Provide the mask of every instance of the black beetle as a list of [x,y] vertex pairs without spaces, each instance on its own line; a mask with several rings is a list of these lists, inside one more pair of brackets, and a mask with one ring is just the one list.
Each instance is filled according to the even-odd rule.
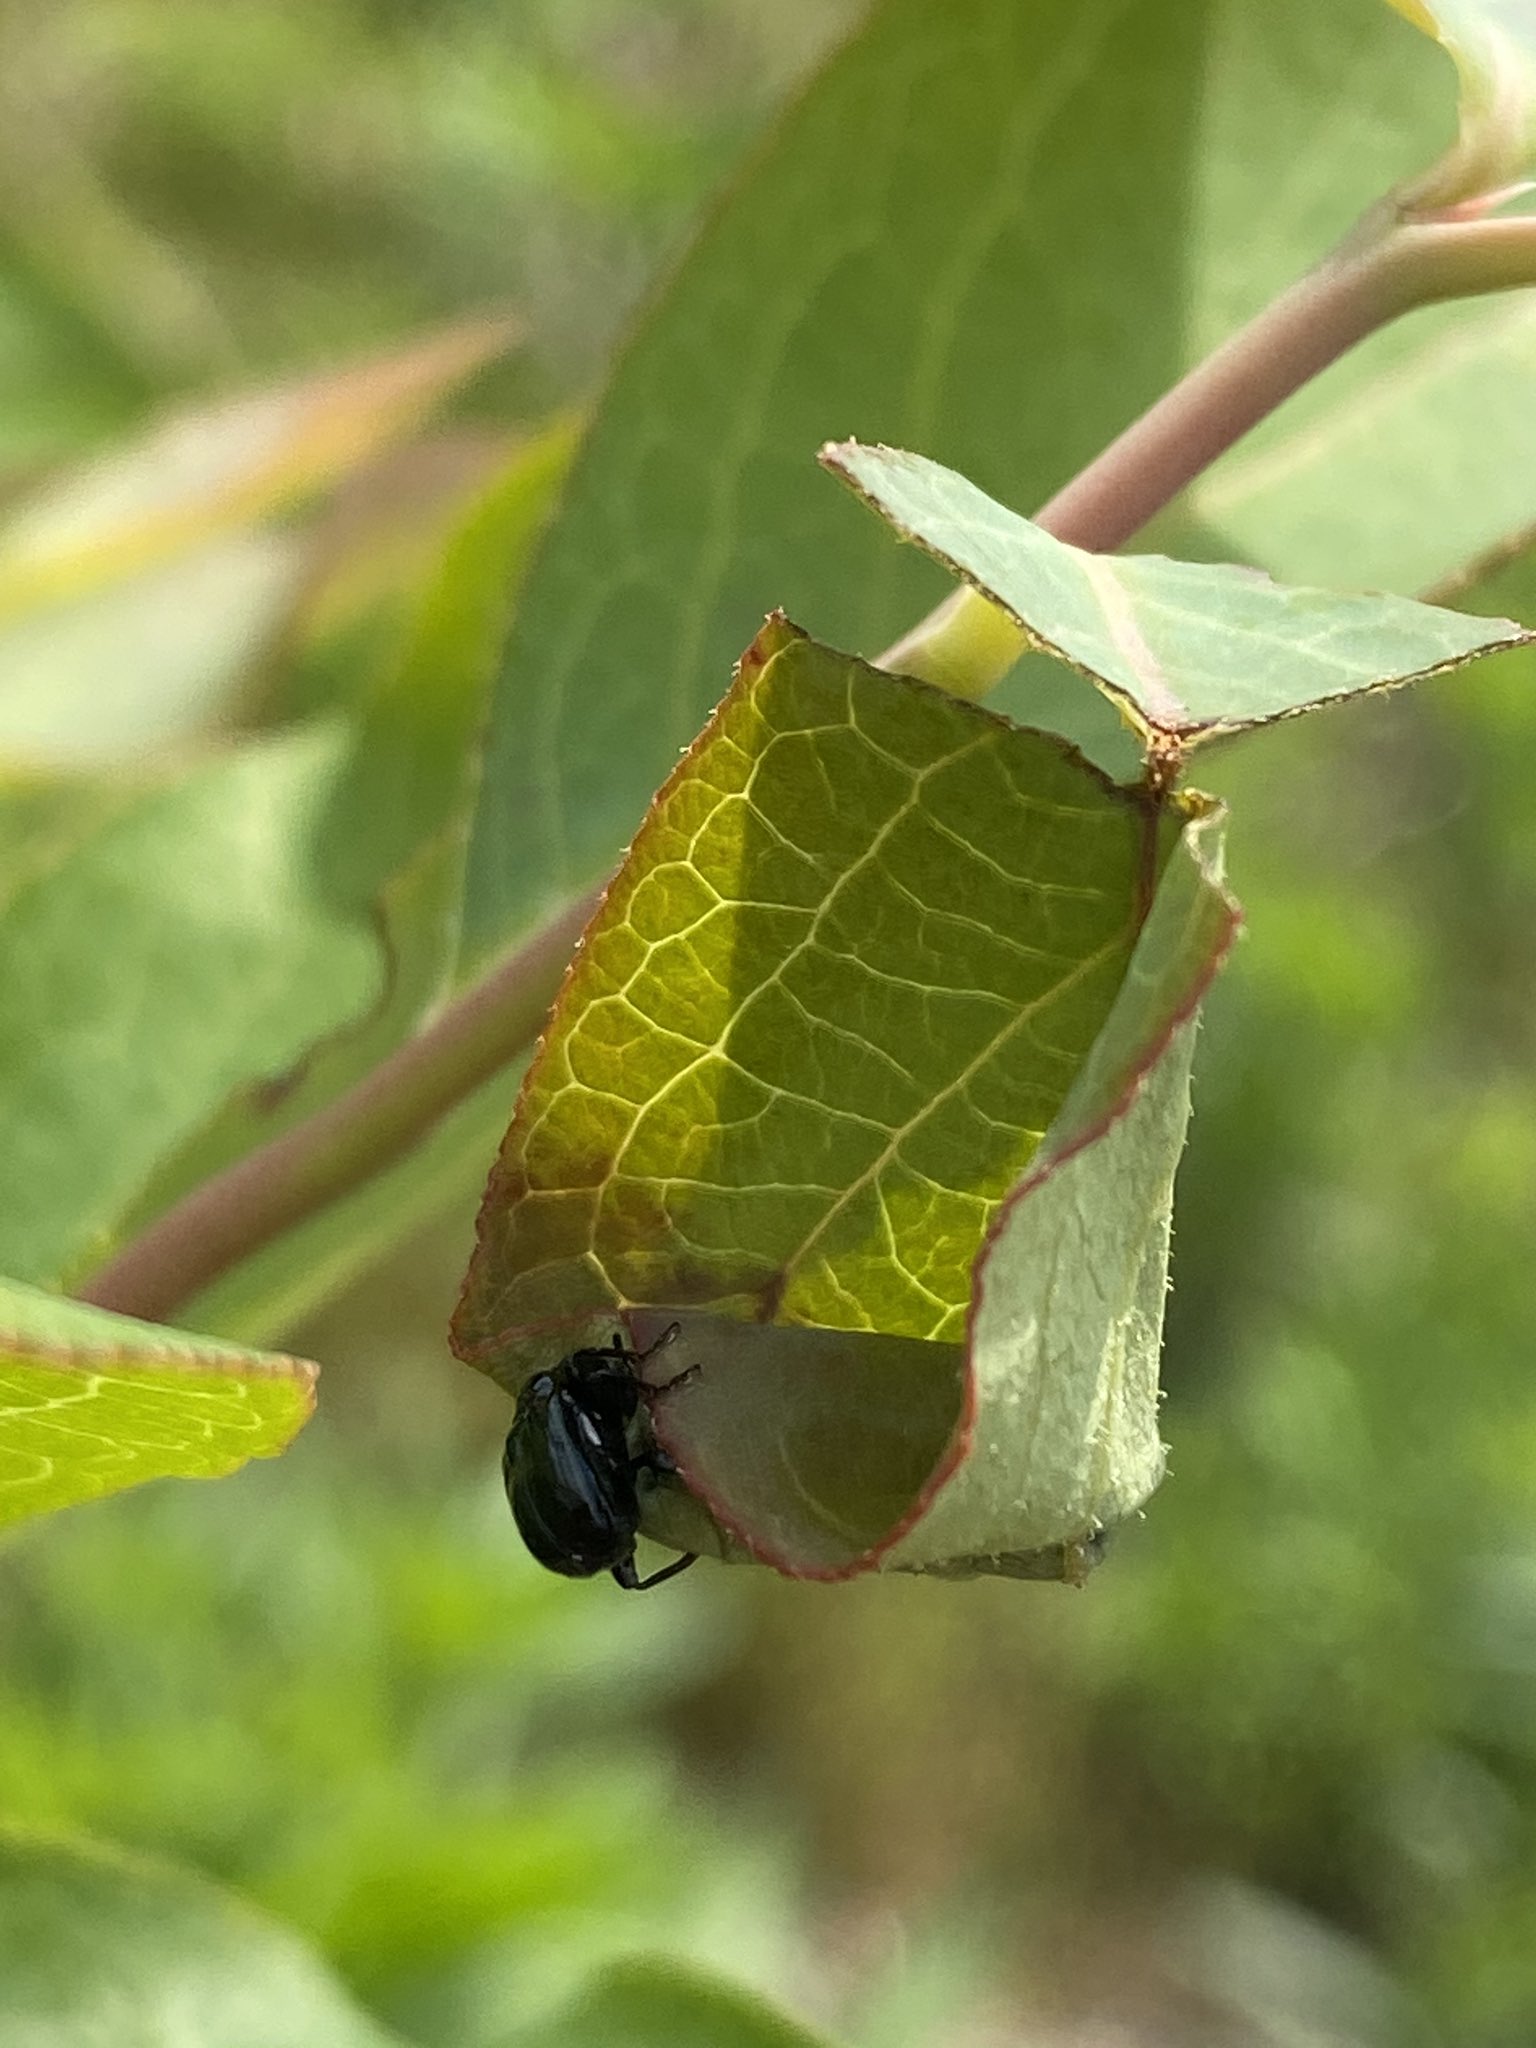
[[639,1366],[680,1333],[675,1323],[644,1352],[634,1352],[616,1334],[608,1347],[578,1349],[551,1370],[537,1374],[522,1389],[503,1455],[504,1484],[518,1530],[537,1562],[568,1577],[588,1577],[607,1570],[621,1587],[640,1591],[663,1583],[697,1560],[688,1553],[641,1581],[633,1561],[640,1518],[637,1475],[671,1471],[670,1461],[652,1442],[636,1451],[630,1437],[640,1407],[694,1376],[696,1366],[655,1387],[640,1379]]

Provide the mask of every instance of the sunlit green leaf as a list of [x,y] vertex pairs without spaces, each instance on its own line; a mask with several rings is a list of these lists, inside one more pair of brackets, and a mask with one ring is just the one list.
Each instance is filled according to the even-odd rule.
[[0,1281],[0,1525],[108,1494],[155,1477],[220,1477],[253,1458],[282,1451],[307,1418],[313,1405],[314,1368],[302,1360],[261,1353],[104,1313],[9,1281]]
[[953,1342],[963,1332],[972,1263],[989,1221],[1053,1119],[1114,1002],[1161,857],[1158,818],[1054,742],[924,686],[892,679],[771,623],[744,659],[730,695],[660,797],[592,926],[527,1082],[499,1165],[459,1326],[460,1343],[481,1354],[511,1330],[633,1303],[706,1304],[762,1319]]
[[[869,1567],[1075,1579],[1094,1563],[1098,1537],[1143,1504],[1162,1474],[1158,1376],[1173,1174],[1184,1142],[1194,1010],[1231,943],[1238,913],[1219,881],[1219,815],[1196,811],[1175,847],[1113,1009],[1027,1172],[997,1214],[977,1255],[965,1348],[762,1328],[688,1316],[666,1357],[701,1369],[652,1408],[656,1429],[693,1493],[669,1485],[648,1496],[646,1528],[674,1548],[732,1555],[731,1544],[798,1576],[837,1578]],[[632,1317],[638,1342],[654,1341],[666,1318]]]
[[317,1957],[287,1930],[187,1872],[93,1846],[12,1831],[0,1835],[0,2036],[28,2048],[82,2048],[89,2041],[125,2048],[351,2048],[387,2048],[393,2038],[354,2005]]
[[1415,680],[1536,637],[1511,620],[1472,617],[1399,597],[1286,587],[1251,569],[1142,556],[1103,556],[1072,547],[987,496],[964,478],[919,455],[845,442],[823,451],[823,461],[897,529],[1001,606],[1039,647],[1079,669],[1113,698],[1136,729],[1190,744],[1310,709],[1328,701]]

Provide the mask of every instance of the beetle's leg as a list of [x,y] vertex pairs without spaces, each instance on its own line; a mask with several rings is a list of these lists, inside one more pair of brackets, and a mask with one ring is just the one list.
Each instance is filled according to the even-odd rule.
[[638,1583],[637,1590],[647,1590],[653,1588],[678,1575],[698,1561],[698,1553],[684,1553],[669,1564]]
[[648,1404],[699,1376],[702,1368],[697,1364],[693,1364],[664,1383],[640,1383],[641,1396]]
[[[633,1474],[650,1473],[659,1479],[676,1474],[679,1469],[673,1456],[647,1431],[648,1440],[645,1447],[632,1457],[630,1469]],[[695,1364],[659,1387],[638,1381],[639,1392],[649,1411],[657,1399],[698,1375],[700,1368]]]
[[673,1322],[658,1336],[646,1350],[632,1355],[635,1366],[642,1365],[658,1351],[672,1344],[681,1334],[681,1323]]
[[676,1576],[697,1561],[698,1553],[685,1553],[643,1580],[638,1577],[632,1556],[611,1568],[611,1574],[618,1585],[627,1590],[649,1590]]
[[[641,1398],[648,1403],[699,1375],[700,1367],[695,1363],[662,1384],[647,1382],[641,1377],[638,1382]],[[665,1329],[645,1351],[635,1355],[634,1364],[638,1369],[658,1351],[672,1344],[681,1334],[681,1323],[674,1322]]]

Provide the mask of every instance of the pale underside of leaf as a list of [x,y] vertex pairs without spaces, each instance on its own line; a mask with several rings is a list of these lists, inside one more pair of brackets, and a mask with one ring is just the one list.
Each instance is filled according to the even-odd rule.
[[[668,782],[586,936],[526,1085],[487,1201],[454,1340],[514,1392],[529,1372],[624,1322],[637,1349],[681,1325],[651,1376],[688,1375],[652,1404],[653,1425],[683,1475],[647,1498],[646,1529],[681,1547],[756,1557],[796,1576],[836,1579],[879,1565],[1068,1573],[1085,1565],[1097,1531],[1140,1504],[1160,1468],[1154,1397],[1171,1181],[1187,1113],[1187,1022],[1229,942],[1235,916],[1203,847],[1204,813],[1111,788],[1058,744],[769,624],[709,727]],[[990,1331],[962,1346],[986,1229],[1017,1206],[1036,1219],[1039,1355]],[[881,1177],[929,1115],[965,1093],[987,1075],[990,1102],[1032,1105],[999,1147],[997,1117],[963,1123],[917,1204],[905,1209]],[[864,1237],[838,1240],[830,1229],[867,1187],[874,1196]],[[1066,986],[1074,997],[1015,1071],[1006,1064]],[[999,1498],[995,1460],[1006,1455],[1025,1471],[1029,1499]],[[916,1007],[871,1010],[870,986],[906,988]],[[988,990],[984,1017],[946,1013],[945,998]],[[843,1120],[875,1127],[864,1149],[838,1151]],[[750,1029],[764,989],[796,997]],[[986,1453],[983,1484],[966,1485],[972,1445]],[[915,844],[902,836],[915,819],[943,830]],[[1091,1258],[1069,1289],[1076,1233]],[[1047,1425],[1022,1435],[1018,1417],[1032,1407]]]
[[861,1332],[754,1325],[684,1312],[676,1317],[634,1312],[627,1319],[636,1345],[650,1344],[675,1319],[681,1329],[663,1356],[698,1372],[654,1403],[652,1425],[682,1477],[651,1490],[645,1501],[644,1531],[662,1543],[731,1561],[752,1558],[797,1578],[839,1580],[869,1569],[913,1523],[968,1446],[968,1403],[964,1347]]
[[[978,1264],[968,1352],[974,1411],[965,1461],[889,1562],[918,1568],[977,1549],[1026,1557],[1082,1543],[1126,1520],[1149,1497],[1162,1475],[1164,1455],[1158,1428],[1159,1361],[1169,1259],[1173,1182],[1188,1123],[1196,1009],[1236,936],[1240,914],[1221,881],[1221,813],[1194,816],[1170,861],[1114,1011],[1026,1179],[1003,1206]],[[986,1546],[973,1541],[984,1526],[995,1532]]]
[[1513,620],[1477,618],[1392,596],[1284,587],[1254,569],[1149,556],[1101,556],[1067,545],[935,462],[901,451],[847,443],[825,448],[821,460],[908,540],[915,542],[1007,612],[1037,647],[1066,661],[1105,691],[1139,732],[1190,745],[1309,711],[1326,702],[1415,681],[1533,637]]

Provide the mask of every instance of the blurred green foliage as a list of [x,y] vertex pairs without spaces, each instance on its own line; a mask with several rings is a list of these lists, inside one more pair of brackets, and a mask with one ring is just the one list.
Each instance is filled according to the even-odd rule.
[[[20,1678],[0,1709],[0,1809],[38,1825],[82,1822],[108,1840],[161,1850],[229,1882],[311,1935],[371,2003],[408,2011],[417,2036],[464,2041],[532,2019],[589,1957],[650,1942],[734,1959],[751,1892],[766,1907],[779,1881],[712,1833],[652,1722],[658,1706],[720,1665],[735,1632],[718,1595],[675,1608],[662,1635],[635,1602],[571,1605],[560,1583],[515,1553],[489,1460],[467,1475],[439,1454],[382,1474],[322,1423],[283,1466],[206,1493],[158,1488],[125,1501],[111,1531],[82,1517],[40,1530],[9,1580],[4,1629],[8,1667]],[[508,1987],[471,2028],[460,1985],[465,1974]]]
[[[175,1856],[262,1902],[312,1939],[381,2019],[428,2048],[573,2038],[590,1970],[649,1949],[724,1971],[871,2048],[1119,2035],[1131,2044],[1324,2043],[1519,2048],[1536,2033],[1536,1278],[1535,667],[1512,656],[1465,679],[1264,736],[1202,771],[1235,805],[1232,866],[1252,935],[1209,1010],[1181,1206],[1167,1362],[1172,1478],[1084,1597],[1004,1585],[801,1588],[700,1569],[656,1606],[539,1575],[511,1539],[494,1471],[505,1403],[446,1360],[440,1335],[467,1244],[472,1189],[296,1339],[328,1362],[323,1416],[289,1459],[210,1489],[154,1488],[25,1532],[0,1552],[0,1811]],[[0,469],[14,501],[52,464],[133,428],[161,401],[324,367],[499,300],[527,321],[528,341],[410,450],[372,466],[306,524],[306,579],[263,626],[234,716],[257,727],[367,699],[394,606],[524,429],[587,394],[636,295],[763,114],[851,11],[819,0],[441,0],[58,0],[0,5]],[[43,866],[127,797],[33,781],[0,810],[0,850]],[[1457,600],[1536,617],[1528,567]]]
[[64,0],[40,10],[28,0],[5,0],[0,16],[5,144],[0,172],[0,378],[6,390],[0,458],[16,466],[85,445],[134,418],[146,402],[215,379],[293,371],[501,299],[532,315],[535,345],[514,379],[543,404],[587,383],[601,366],[619,322],[712,179],[733,162],[752,123],[851,12],[844,0],[654,0],[643,9],[605,0],[269,0],[235,8],[219,0]]

